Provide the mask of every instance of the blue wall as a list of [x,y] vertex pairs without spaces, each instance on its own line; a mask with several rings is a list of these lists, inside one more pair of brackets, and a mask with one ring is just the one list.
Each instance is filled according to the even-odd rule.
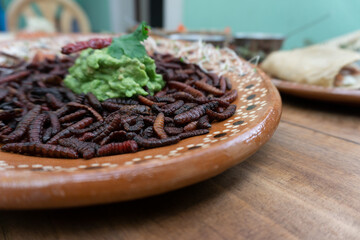
[[80,6],[81,6],[88,16],[91,24],[92,30],[93,31],[95,32],[110,31],[111,27],[111,23],[109,9],[109,1],[107,0],[77,0]]
[[235,32],[262,32],[287,34],[300,27],[319,18],[323,18],[324,20],[298,33],[288,37],[283,48],[291,48],[304,46],[304,42],[320,42],[330,38],[356,30],[360,28],[360,0],[255,0],[184,0],[184,24],[189,30],[206,29],[221,30],[228,26]]

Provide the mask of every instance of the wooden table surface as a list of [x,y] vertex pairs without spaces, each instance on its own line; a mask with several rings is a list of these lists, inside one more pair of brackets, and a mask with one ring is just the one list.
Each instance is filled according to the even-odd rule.
[[30,211],[0,211],[0,239],[88,239],[257,239],[360,239],[360,107],[335,105],[331,103],[319,103],[283,96],[283,116],[277,131],[268,143],[246,161],[211,179],[192,186],[162,195],[129,202],[90,207],[56,210]]

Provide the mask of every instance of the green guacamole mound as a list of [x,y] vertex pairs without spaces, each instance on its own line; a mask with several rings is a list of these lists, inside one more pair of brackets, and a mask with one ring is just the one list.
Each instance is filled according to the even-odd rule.
[[87,49],[82,51],[78,59],[76,60],[74,65],[69,69],[69,73],[64,80],[64,84],[76,93],[85,93],[92,92],[101,102],[109,98],[126,97],[130,97],[140,95],[149,95],[144,89],[145,85],[152,95],[163,88],[165,84],[161,75],[156,73],[156,66],[154,60],[147,56],[141,59],[135,58],[130,58],[124,55],[119,59],[110,56],[107,52],[107,48],[99,50]]

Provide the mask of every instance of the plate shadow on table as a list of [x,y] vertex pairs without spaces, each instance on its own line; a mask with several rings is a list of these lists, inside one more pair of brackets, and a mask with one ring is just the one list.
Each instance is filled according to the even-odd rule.
[[314,100],[300,97],[291,95],[289,94],[281,93],[280,92],[283,103],[286,104],[290,105],[292,107],[302,109],[311,109],[312,111],[321,112],[330,112],[336,114],[354,116],[360,116],[360,110],[359,106],[348,104],[350,103],[342,103],[330,102],[323,100]]
[[[223,202],[226,194],[234,190],[233,188],[239,189],[246,180],[246,174],[240,174],[236,172],[239,168],[250,167],[243,162],[219,175],[203,182],[167,193],[142,199],[126,202],[103,205],[73,208],[46,210],[10,211],[0,211],[0,240],[2,234],[12,236],[28,238],[32,236],[45,235],[60,232],[62,237],[72,238],[77,236],[82,237],[91,236],[91,233],[114,231],[120,232],[131,229],[135,230],[138,228],[148,228],[154,224],[159,225],[165,221],[171,221],[172,218],[184,217],[195,217],[199,214],[205,214],[207,208],[211,206],[215,207],[219,202]],[[55,239],[59,238],[54,236]]]
[[329,102],[305,99],[284,94],[281,94],[283,103],[283,111],[280,125],[284,123],[288,126],[292,126],[310,130],[315,133],[323,134],[331,138],[335,137],[340,140],[345,141],[350,144],[351,143],[360,144],[360,137],[358,133],[360,130],[359,119],[360,121],[360,112],[359,106]]

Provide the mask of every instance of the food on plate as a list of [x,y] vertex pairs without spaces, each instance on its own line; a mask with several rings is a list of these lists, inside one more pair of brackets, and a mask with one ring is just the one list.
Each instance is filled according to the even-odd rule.
[[[224,55],[228,54],[237,65],[222,59],[223,55],[212,46],[190,45],[185,50],[191,52],[178,56],[163,52],[168,46],[163,42],[151,39],[148,47],[152,57],[144,56],[139,60],[141,50],[127,54],[127,50],[117,52],[122,60],[104,55],[112,46],[103,45],[103,49],[84,49],[80,56],[44,57],[31,62],[22,62],[0,72],[0,143],[4,144],[0,150],[22,154],[48,157],[71,158],[89,158],[126,153],[130,153],[149,148],[155,148],[177,143],[183,139],[209,133],[209,129],[214,122],[229,118],[236,112],[236,106],[232,103],[237,97],[237,90],[232,88],[231,83],[225,75],[226,71],[237,71],[242,74],[241,62],[234,53],[224,50]],[[134,68],[140,68],[146,72],[149,81],[144,85],[139,84],[146,94],[139,90],[127,97],[126,91],[139,87],[133,82],[130,89],[123,89],[121,97],[112,97],[103,92],[97,92],[98,87],[89,85],[86,89],[80,87],[99,78],[106,84],[116,84],[116,79],[109,80],[111,74],[117,74],[117,80],[121,83],[125,78],[119,78],[121,71],[129,72],[126,77],[137,83],[143,76],[136,71],[130,75]],[[92,57],[102,64],[111,61],[109,68],[95,70],[93,78],[89,75],[84,84],[77,85],[81,91],[66,87],[69,68],[74,81],[83,81],[84,79],[71,72],[81,71],[80,75],[90,67],[86,64],[76,62],[88,60]],[[160,76],[164,83],[159,90],[150,87],[151,77]],[[210,57],[216,56],[223,66],[211,61]],[[151,62],[151,70],[146,71],[146,61]],[[122,61],[119,66],[113,67],[112,62]],[[85,55],[89,55],[85,60],[80,58]],[[96,51],[104,51],[97,55]],[[180,49],[174,48],[173,53]]]
[[131,34],[118,37],[111,41],[107,40],[102,42],[99,38],[94,44],[87,44],[83,42],[64,47],[62,52],[69,53],[77,51],[83,47],[90,47],[81,52],[74,65],[69,69],[69,73],[64,80],[64,84],[73,91],[78,94],[91,92],[101,101],[111,98],[124,97],[132,97],[132,96],[153,94],[163,88],[165,84],[161,75],[156,73],[156,68],[154,60],[148,56],[144,46],[140,43],[148,37],[148,31],[146,25],[143,23]]
[[331,47],[318,45],[320,46],[313,46],[301,49],[297,49],[288,51],[279,51],[270,54],[261,65],[262,69],[267,73],[273,77],[293,82],[308,84],[327,87],[338,87],[352,89],[360,89],[360,68],[357,63],[360,59],[360,54],[345,50],[338,49]]
[[345,87],[353,89],[360,89],[360,62],[356,62],[351,64],[347,65],[340,70],[340,72],[336,75],[334,83],[335,87]]
[[353,51],[360,52],[360,31],[358,30],[355,31],[344,35],[343,35],[336,37],[326,41],[327,42],[322,43],[322,45],[349,50]]

